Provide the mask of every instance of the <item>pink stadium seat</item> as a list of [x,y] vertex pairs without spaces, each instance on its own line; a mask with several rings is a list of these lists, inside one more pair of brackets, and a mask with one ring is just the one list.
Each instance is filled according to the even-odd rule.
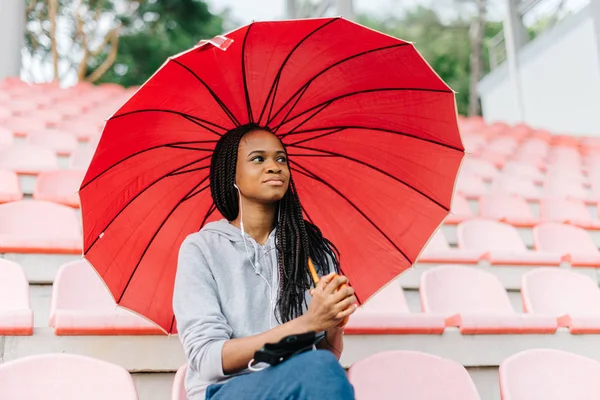
[[535,157],[539,157],[543,158],[548,154],[550,147],[549,143],[546,140],[538,138],[532,138],[524,141],[521,145],[519,149],[519,153],[526,156]]
[[82,239],[79,219],[75,211],[68,207],[44,201],[23,200],[0,205],[0,253],[34,253],[57,254],[81,254]]
[[[95,117],[93,118],[87,118],[84,116],[80,116],[78,119],[65,121],[57,125],[56,128],[72,134],[76,136],[79,141],[88,141],[90,137],[96,136],[101,132],[101,128],[103,124],[103,120]],[[105,116],[108,117],[109,115]]]
[[514,265],[533,266],[537,265],[552,266],[558,266],[562,260],[561,253],[551,253],[549,248],[544,251],[531,251],[527,249],[515,227],[505,223],[490,220],[480,219],[473,219],[459,224],[457,228],[459,248],[467,250],[487,252],[488,258],[492,264]]
[[504,360],[499,367],[499,377],[502,400],[563,400],[567,399],[578,400],[596,399],[600,398],[600,363],[592,359],[560,350],[546,349],[533,349],[518,353]]
[[83,400],[137,400],[138,396],[132,379],[128,371],[120,366],[93,358],[70,354],[46,354],[26,357],[5,363],[0,365],[0,398],[4,399],[27,400]]
[[82,148],[80,147],[74,151],[71,156],[70,161],[70,168],[73,169],[82,170],[86,171],[89,166],[93,157],[96,148],[88,147]]
[[453,361],[424,353],[411,351],[389,351],[376,354],[354,363],[349,370],[348,377],[355,390],[356,400],[395,400],[399,399],[422,400],[442,399],[447,400],[479,400],[480,397],[474,384],[466,369],[461,365]]
[[443,222],[446,224],[456,224],[463,221],[474,217],[474,214],[467,200],[461,194],[457,194],[453,196],[452,206],[450,213]]
[[4,147],[7,147],[12,145],[14,141],[12,131],[8,130],[7,129],[2,127],[0,123],[0,149]]
[[464,173],[468,175],[480,177],[486,181],[492,181],[499,173],[494,164],[488,161],[471,157],[466,157],[462,164],[461,169]]
[[529,202],[536,202],[540,200],[541,196],[539,188],[536,185],[531,179],[509,174],[502,174],[493,182],[491,193],[513,194],[524,198]]
[[362,335],[369,334],[442,334],[445,327],[445,318],[441,315],[418,313],[411,313],[408,307],[404,293],[398,282],[393,281],[370,299],[350,317],[349,321],[344,330],[346,335],[358,334]]
[[54,151],[46,148],[34,146],[30,146],[14,145],[15,146],[4,148],[0,153],[0,169],[4,169],[11,170],[19,174],[26,175],[36,175],[43,171],[58,169],[58,163]]
[[8,260],[0,259],[0,336],[7,335],[32,335],[33,331],[33,314],[30,307],[29,290],[29,283],[20,265]]
[[28,117],[12,117],[8,119],[2,124],[13,133],[16,137],[26,137],[30,132],[42,130],[49,126],[43,121]]
[[172,388],[171,400],[188,400],[185,388],[185,377],[187,370],[187,363],[179,368],[175,376]]
[[540,202],[540,216],[543,221],[566,223],[581,227],[587,229],[600,229],[600,220],[593,218],[583,201],[574,199],[570,199],[558,197],[546,198]]
[[457,193],[463,196],[468,199],[477,200],[482,196],[486,194],[488,190],[485,184],[481,178],[473,175],[469,175],[470,173],[461,172],[458,177],[455,189]]
[[506,163],[503,169],[503,175],[505,174],[511,177],[516,177],[527,180],[532,181],[535,183],[543,183],[544,179],[544,174],[534,165],[512,161]]
[[74,135],[53,129],[47,129],[45,130],[32,132],[28,137],[29,144],[36,146],[48,148],[54,151],[58,155],[67,156],[76,150],[78,143],[77,139]]
[[566,256],[565,260],[570,262],[572,266],[592,267],[596,267],[600,266],[600,253],[589,234],[584,229],[570,225],[555,223],[545,223],[534,227],[533,232],[535,248],[544,251],[551,251],[559,253]]
[[122,308],[118,308],[112,296],[98,275],[86,260],[82,259],[64,265],[60,268],[54,281],[51,303],[49,324],[55,331],[56,335],[147,335],[152,334],[163,335],[164,333],[155,325],[140,316]]
[[465,264],[476,264],[480,261],[487,258],[487,252],[479,250],[468,250],[453,248],[450,247],[442,231],[438,230],[432,237],[419,257],[417,263],[432,263]]
[[54,126],[63,121],[65,117],[60,113],[53,109],[40,109],[35,111],[35,119],[42,121],[48,126]]
[[44,172],[38,175],[33,195],[33,199],[44,200],[77,208],[80,206],[79,197],[77,193],[85,175],[85,171],[79,170],[60,170],[54,171]]
[[24,197],[21,191],[17,174],[12,171],[0,170],[0,203],[3,203],[21,200]]
[[506,136],[501,136],[494,139],[489,142],[488,150],[498,154],[507,155],[505,156],[511,155],[515,153],[518,147],[518,142],[516,139]]
[[457,326],[463,334],[555,333],[557,326],[557,321],[554,317],[529,314],[519,314],[514,311],[503,285],[495,275],[472,267],[450,266],[443,266],[426,271],[422,274],[420,287],[421,301],[424,312],[444,315],[446,319],[446,326]]
[[521,292],[523,299],[524,311],[531,313],[556,316],[559,327],[568,327],[573,334],[586,333],[600,334],[600,290],[595,282],[587,276],[567,270],[543,268],[531,271],[523,275]]
[[529,204],[525,199],[516,195],[506,194],[497,192],[491,195],[482,196],[480,200],[480,213],[481,217],[507,223],[519,227],[532,227],[540,221],[534,216]]

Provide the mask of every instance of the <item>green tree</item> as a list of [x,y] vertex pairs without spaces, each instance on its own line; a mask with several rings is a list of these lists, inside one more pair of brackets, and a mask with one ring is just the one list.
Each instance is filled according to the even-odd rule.
[[[390,17],[384,20],[376,20],[367,16],[361,16],[359,20],[363,24],[401,39],[413,42],[418,50],[441,77],[453,90],[457,91],[457,104],[459,113],[466,114],[469,106],[470,68],[470,57],[471,49],[469,33],[470,21],[459,19],[446,22],[441,19],[435,10],[422,6],[418,6],[399,16]],[[491,38],[501,30],[501,23],[487,22],[485,28],[485,38]],[[484,73],[489,71],[489,65],[487,61],[487,48],[484,48]]]
[[[123,27],[119,39],[119,47],[114,65],[101,77],[100,82],[114,82],[125,86],[138,85],[144,82],[148,78],[165,62],[168,57],[190,48],[202,39],[210,38],[222,32],[225,15],[213,15],[204,1],[196,0],[140,0],[129,2],[129,11],[117,15]],[[89,63],[89,68],[93,69],[104,60],[100,57],[93,60]]]

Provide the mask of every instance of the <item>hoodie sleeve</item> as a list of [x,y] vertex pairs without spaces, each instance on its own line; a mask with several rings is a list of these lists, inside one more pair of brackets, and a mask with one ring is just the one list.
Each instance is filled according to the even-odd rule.
[[231,338],[232,330],[221,311],[216,282],[210,270],[204,254],[194,239],[200,239],[188,237],[183,243],[180,249],[173,296],[173,308],[177,323],[178,333],[188,360],[189,367],[198,373],[203,380],[214,382],[221,380],[226,377],[223,371],[222,360],[222,349],[225,342]]

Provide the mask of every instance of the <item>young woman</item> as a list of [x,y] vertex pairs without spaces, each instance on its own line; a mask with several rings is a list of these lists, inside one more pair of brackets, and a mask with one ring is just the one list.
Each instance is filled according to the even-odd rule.
[[[354,312],[356,300],[353,289],[344,285],[347,281],[345,277],[335,275],[339,270],[339,261],[334,247],[314,225],[303,219],[301,206],[291,175],[285,149],[276,135],[257,126],[246,125],[228,132],[219,139],[212,157],[210,171],[211,190],[215,205],[225,219],[207,224],[201,231],[188,236],[181,247],[174,291],[173,306],[178,325],[178,332],[188,359],[188,368],[185,384],[189,400],[328,399],[345,400],[354,398],[353,389],[338,361],[343,347],[342,321]],[[316,345],[317,349],[295,356],[276,366],[254,365],[253,354],[267,343],[274,343],[286,336],[310,331],[326,332],[325,339]],[[322,278],[313,290],[307,264],[309,256]]]

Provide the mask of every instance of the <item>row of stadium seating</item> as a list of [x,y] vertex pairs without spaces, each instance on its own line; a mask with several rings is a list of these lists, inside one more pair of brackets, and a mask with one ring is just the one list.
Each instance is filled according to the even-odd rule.
[[[600,334],[600,290],[596,282],[588,276],[560,268],[538,268],[523,274],[521,290],[524,314],[516,312],[501,281],[492,273],[473,267],[445,265],[425,270],[422,274],[419,289],[422,312],[412,313],[400,282],[392,283],[377,294],[352,316],[346,330],[347,335],[382,334],[442,334],[446,328],[458,328],[462,334],[490,334],[555,333],[558,328],[568,328],[572,334]],[[48,325],[53,328],[56,335],[163,335],[162,331],[138,315],[118,307],[101,280],[86,261],[80,260],[63,265],[59,270],[52,289]],[[0,259],[0,302],[2,309],[0,316],[0,335],[33,335],[33,313],[30,306],[29,284],[23,271],[17,263]]]
[[[0,397],[8,399],[35,400],[42,398],[49,400],[138,400],[138,394],[134,383],[128,372],[120,366],[88,357],[74,355],[57,354],[28,357],[0,365]],[[416,400],[442,399],[447,400],[478,400],[482,398],[464,367],[456,362],[420,352],[406,351],[392,351],[375,354],[355,363],[348,371],[348,377],[354,388],[357,400],[377,399],[386,400],[405,398]],[[562,351],[545,349],[535,349],[518,353],[504,360],[499,367],[499,385],[503,400],[534,400],[593,399],[600,396],[600,390],[597,383],[600,378],[600,363],[592,359]],[[171,400],[187,400],[184,387],[184,377],[187,366],[183,365],[178,371],[172,383]]]

